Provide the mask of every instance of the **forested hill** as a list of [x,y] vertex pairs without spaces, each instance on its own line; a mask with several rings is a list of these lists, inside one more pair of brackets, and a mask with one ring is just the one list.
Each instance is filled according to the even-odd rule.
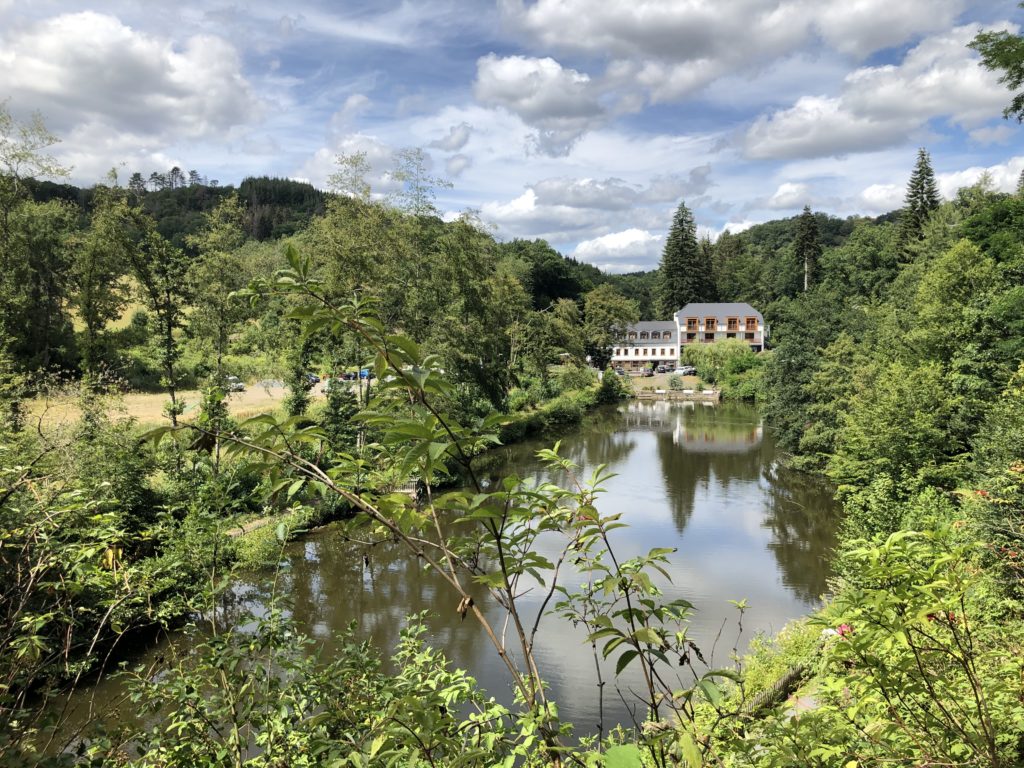
[[[324,213],[326,194],[307,183],[288,179],[264,177],[247,177],[236,187],[229,185],[222,186],[201,181],[175,186],[166,185],[153,189],[138,185],[128,187],[133,199],[155,222],[157,231],[174,245],[181,247],[201,228],[204,214],[214,209],[220,201],[234,193],[238,194],[246,209],[245,231],[250,238],[261,241],[292,235],[308,226],[313,217]],[[26,183],[34,200],[41,203],[53,200],[61,200],[76,206],[86,215],[92,211],[95,188],[30,179]]]

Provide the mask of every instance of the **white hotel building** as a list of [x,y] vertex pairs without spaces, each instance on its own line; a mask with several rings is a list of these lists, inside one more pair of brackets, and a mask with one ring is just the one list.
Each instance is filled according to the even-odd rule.
[[748,303],[690,303],[676,313],[671,321],[644,321],[628,327],[625,337],[613,347],[612,366],[629,371],[639,371],[660,365],[674,368],[678,365],[682,352],[688,344],[711,343],[726,339],[739,339],[748,343],[754,351],[762,351],[768,334],[762,315]]

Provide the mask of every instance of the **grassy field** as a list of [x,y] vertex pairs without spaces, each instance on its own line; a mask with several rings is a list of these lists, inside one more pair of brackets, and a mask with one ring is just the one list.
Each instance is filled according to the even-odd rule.
[[[633,387],[636,391],[641,391],[648,387],[654,390],[661,389],[669,390],[669,381],[674,374],[655,374],[654,376],[648,377],[629,375],[625,378],[632,383]],[[696,390],[699,388],[700,378],[697,376],[680,376],[683,382],[684,388]]]
[[[110,413],[113,418],[132,418],[142,424],[156,425],[165,422],[164,407],[168,401],[167,394],[139,393],[129,393],[112,399]],[[246,418],[273,410],[279,406],[287,394],[285,386],[255,384],[247,387],[245,392],[229,393],[228,405],[231,415],[236,418]],[[74,397],[58,397],[34,399],[29,408],[30,417],[34,421],[40,417],[43,424],[57,424],[75,421],[81,414]],[[177,393],[179,400],[187,403],[183,418],[187,420],[197,414],[200,392],[196,390],[188,390]],[[310,392],[314,399],[323,397],[321,389],[318,385]]]

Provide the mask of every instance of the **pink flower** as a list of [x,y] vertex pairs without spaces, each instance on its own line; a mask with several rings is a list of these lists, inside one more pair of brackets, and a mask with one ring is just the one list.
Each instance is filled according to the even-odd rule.
[[844,623],[835,628],[837,632],[840,637],[847,638],[853,633],[853,629],[851,625]]

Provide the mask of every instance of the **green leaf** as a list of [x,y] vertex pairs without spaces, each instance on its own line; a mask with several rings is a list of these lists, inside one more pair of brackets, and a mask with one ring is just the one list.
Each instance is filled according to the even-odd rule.
[[655,629],[648,627],[642,627],[635,632],[633,636],[636,641],[649,643],[661,647],[663,640]]
[[711,680],[705,678],[698,681],[697,686],[701,691],[705,697],[713,706],[718,707],[723,699],[722,693],[718,686]]
[[680,742],[684,759],[688,768],[701,768],[703,761],[701,752],[699,747],[691,734],[687,733],[683,733],[680,737]]
[[628,650],[621,655],[618,660],[616,666],[615,674],[618,675],[624,670],[633,659],[639,655],[638,651],[634,650]]
[[628,745],[621,745],[610,747],[605,753],[605,762],[606,768],[642,768],[643,765],[640,750],[638,746],[632,744]]

